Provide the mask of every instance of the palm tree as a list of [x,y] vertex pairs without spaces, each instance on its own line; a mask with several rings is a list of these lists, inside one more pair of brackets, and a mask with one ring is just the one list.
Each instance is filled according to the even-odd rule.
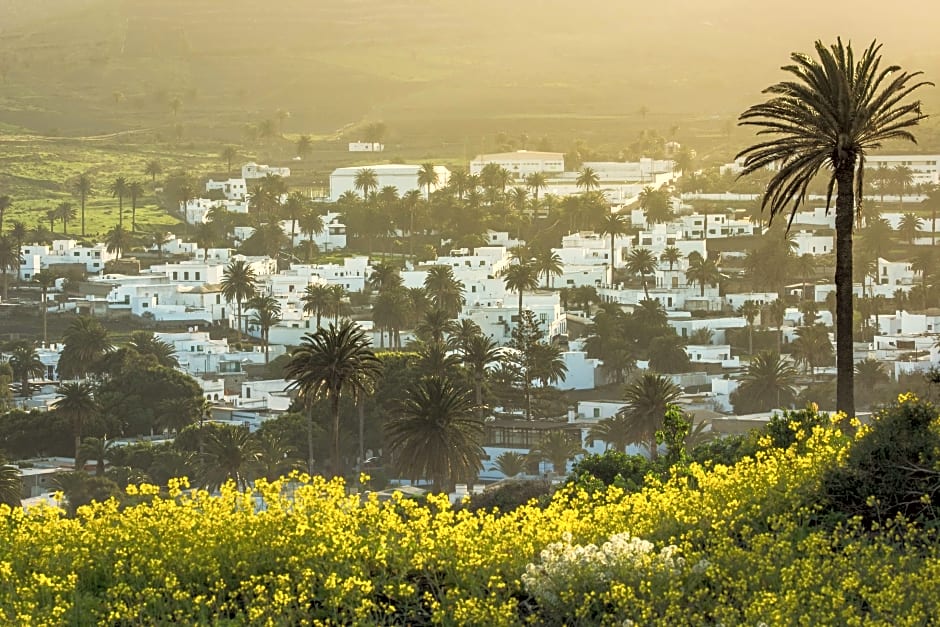
[[301,135],[295,143],[295,149],[297,156],[301,157],[301,159],[304,159],[312,152],[313,146],[312,138],[308,135]]
[[506,290],[518,293],[518,314],[521,320],[523,308],[523,295],[525,291],[529,291],[537,289],[539,285],[538,276],[538,271],[534,265],[522,262],[524,263],[516,263],[508,266],[502,275]]
[[300,192],[294,191],[289,194],[283,208],[287,219],[291,222],[290,243],[292,249],[295,245],[295,236],[299,218],[307,208],[308,202],[307,198]]
[[931,247],[936,245],[937,210],[940,206],[940,185],[935,184],[927,187],[926,192],[926,197],[923,201],[924,205],[930,208],[931,212]]
[[378,188],[378,178],[375,170],[368,168],[363,168],[357,171],[354,180],[354,187],[357,191],[361,192],[364,200],[368,200],[371,195],[373,195]]
[[379,376],[381,364],[370,347],[370,342],[363,330],[356,323],[345,319],[339,325],[331,323],[328,327],[304,335],[298,348],[294,349],[284,371],[285,378],[291,382],[287,389],[296,389],[309,410],[308,437],[308,470],[313,473],[313,417],[314,401],[319,398],[329,399],[332,422],[332,472],[337,475],[342,474],[339,439],[340,429],[339,401],[344,391],[355,395],[364,392],[370,381]]
[[8,279],[7,272],[13,270],[18,272],[23,259],[20,249],[9,236],[0,236],[0,278],[2,278],[2,296],[4,301],[6,300],[8,288]]
[[540,461],[547,461],[552,464],[553,472],[560,477],[567,474],[567,462],[584,453],[583,447],[565,431],[557,430],[552,430],[543,435],[539,442],[529,453],[530,458]]
[[689,284],[699,283],[700,289],[700,296],[704,297],[705,284],[716,287],[721,279],[721,275],[715,261],[709,258],[704,257],[696,251],[689,255],[689,263],[686,273],[686,277]]
[[130,197],[132,209],[132,225],[131,232],[136,232],[136,210],[137,200],[144,195],[145,191],[143,183],[135,180],[128,183],[127,192]]
[[911,262],[911,267],[913,271],[921,276],[921,290],[923,298],[923,306],[926,312],[927,307],[928,291],[928,282],[930,273],[936,271],[936,249],[930,247],[917,252]]
[[48,292],[50,288],[54,287],[57,278],[56,275],[48,271],[36,273],[31,280],[39,286],[41,293],[41,300],[40,304],[43,321],[43,347],[47,344],[48,340],[47,325],[47,315],[48,311],[47,298]]
[[852,233],[855,215],[861,210],[865,154],[889,139],[916,141],[910,130],[925,118],[919,101],[900,103],[926,82],[913,82],[920,73],[903,72],[898,66],[881,67],[880,46],[874,41],[857,60],[850,44],[846,46],[840,41],[828,48],[818,40],[815,45],[818,61],[806,54],[792,54],[793,64],[783,67],[796,79],[775,84],[765,90],[773,96],[766,102],[754,105],[741,115],[740,123],[760,127],[759,133],[774,136],[742,151],[736,158],[745,158],[742,176],[758,172],[773,164],[780,164],[780,169],[772,176],[762,200],[762,207],[769,206],[771,218],[789,211],[792,218],[805,200],[810,183],[823,168],[829,169],[827,196],[836,188],[836,259],[837,409],[854,416],[854,382],[852,322]]
[[489,366],[498,362],[502,356],[502,352],[498,344],[490,338],[478,333],[467,340],[460,350],[460,355],[464,365],[469,371],[474,382],[475,402],[479,418],[482,420],[484,415],[483,394],[483,385],[487,370]]
[[123,197],[128,194],[128,183],[124,176],[116,177],[109,187],[109,192],[113,197],[117,197],[119,200],[119,226],[123,225]]
[[320,329],[322,316],[329,313],[332,296],[330,285],[325,283],[308,284],[301,299],[304,304],[303,309],[304,313],[309,314],[314,314],[316,317],[316,328]]
[[[23,222],[17,220],[13,220],[9,236],[13,241],[17,250],[21,250],[24,243],[29,235],[29,231]],[[17,282],[20,282],[20,269],[18,266],[17,271]]]
[[605,442],[606,450],[612,449],[621,453],[625,453],[627,446],[635,442],[635,437],[631,422],[624,414],[617,414],[617,415],[599,420],[598,423],[592,426],[589,431],[589,437],[593,440],[600,440]]
[[142,356],[150,356],[161,366],[169,368],[175,368],[179,367],[179,362],[175,355],[176,351],[174,346],[164,341],[157,339],[153,333],[145,331],[136,331],[131,334],[127,347]]
[[498,456],[495,461],[494,469],[502,473],[505,477],[510,478],[525,473],[528,463],[526,456],[512,451],[505,451]]
[[82,173],[72,182],[71,187],[72,193],[79,197],[80,203],[81,231],[81,235],[85,237],[85,210],[87,198],[93,191],[93,185],[91,177],[88,173]]
[[454,277],[453,269],[449,266],[436,265],[429,268],[424,281],[424,286],[431,301],[437,309],[444,310],[449,318],[455,318],[465,302],[464,295],[464,284]]
[[483,450],[481,446],[484,424],[473,416],[473,405],[468,392],[446,377],[430,376],[417,381],[409,387],[399,409],[400,417],[389,423],[386,429],[389,437],[388,446],[395,453],[397,467],[407,476],[413,479],[430,479],[436,491],[448,493],[459,480],[471,482],[482,468]]
[[347,296],[345,288],[341,285],[337,284],[329,285],[329,296],[328,313],[336,323],[341,316],[345,316],[349,314],[349,307],[345,301]]
[[779,298],[772,301],[767,305],[766,310],[768,317],[768,322],[773,326],[777,328],[777,352],[779,355],[782,344],[783,328],[783,324],[787,306],[785,301]]
[[152,182],[155,185],[156,176],[160,175],[163,171],[160,161],[155,159],[150,159],[146,164],[144,170],[145,175],[151,176]]
[[580,172],[576,180],[576,186],[586,194],[592,191],[599,189],[600,185],[600,178],[596,171],[589,167],[584,167]]
[[902,239],[912,245],[914,240],[920,232],[923,226],[923,220],[911,211],[903,214],[898,226],[897,230]]
[[406,290],[399,286],[384,289],[375,300],[373,307],[373,317],[375,328],[380,332],[380,348],[384,348],[385,331],[388,332],[390,347],[400,348],[401,344],[400,330],[406,326],[411,316],[412,310],[412,303]]
[[561,276],[564,271],[564,265],[559,254],[548,248],[544,248],[535,252],[533,264],[535,268],[537,276],[544,275],[546,288],[550,287],[550,282],[553,277]]
[[227,166],[227,174],[231,177],[232,163],[239,158],[239,154],[237,148],[229,144],[228,146],[224,147],[220,154],[221,160],[225,162]]
[[532,190],[533,195],[536,202],[537,203],[539,199],[539,192],[546,187],[547,180],[544,174],[540,172],[534,172],[525,177],[525,183],[526,187]]
[[482,331],[478,324],[470,319],[466,318],[452,323],[448,326],[447,332],[448,336],[446,341],[448,348],[455,350],[463,350],[469,343],[474,338],[482,334]]
[[792,355],[795,361],[809,369],[814,380],[816,368],[830,363],[833,357],[833,347],[829,339],[828,331],[825,325],[817,323],[810,326],[800,327],[797,331],[797,337],[791,345]]
[[304,470],[305,464],[296,455],[296,448],[285,438],[271,432],[259,431],[254,436],[256,450],[255,469],[258,475],[269,481],[273,481],[290,473],[295,470]]
[[281,318],[281,308],[278,300],[270,296],[259,296],[254,297],[248,301],[247,306],[255,311],[250,318],[249,322],[259,328],[265,355],[265,364],[269,364],[269,336],[270,328],[280,322]]
[[0,504],[5,504],[13,508],[18,508],[22,505],[21,500],[23,488],[19,468],[9,464],[5,457],[0,456]]
[[753,355],[753,328],[755,320],[760,313],[760,308],[757,303],[751,300],[746,300],[738,309],[738,313],[745,318],[748,328],[748,356]]
[[2,234],[3,227],[3,223],[6,212],[12,206],[13,202],[11,197],[7,195],[0,195],[0,234]]
[[632,442],[646,442],[654,460],[658,455],[656,439],[656,432],[662,429],[665,414],[669,406],[679,399],[681,391],[669,378],[651,373],[645,373],[637,380],[625,387],[624,394],[625,405],[617,413],[629,421]]
[[778,354],[771,352],[761,352],[749,363],[747,371],[741,378],[739,387],[734,394],[743,400],[740,404],[735,404],[736,413],[747,413],[765,411],[775,408],[790,407],[796,399],[795,385],[798,373],[790,364],[782,360]]
[[97,368],[103,357],[114,350],[107,331],[97,319],[86,316],[79,316],[72,322],[63,335],[63,349],[60,356],[58,367],[60,377],[64,378],[83,377]]
[[669,246],[664,249],[660,256],[660,262],[669,262],[669,270],[673,271],[674,265],[678,263],[682,257],[681,252],[676,246]]
[[609,212],[605,216],[600,226],[600,235],[610,237],[610,266],[611,268],[610,281],[612,285],[614,282],[614,270],[616,267],[615,245],[617,236],[623,236],[629,234],[630,228],[623,214]]
[[372,290],[383,291],[398,288],[402,286],[402,280],[399,267],[391,263],[379,263],[374,265],[372,273],[369,277],[367,283]]
[[891,182],[897,193],[899,200],[899,210],[903,210],[903,197],[908,187],[912,186],[914,181],[913,170],[909,167],[903,164],[891,169]]
[[72,427],[75,451],[75,469],[79,470],[79,465],[82,429],[86,422],[97,413],[98,407],[94,397],[94,388],[88,382],[67,382],[59,386],[58,392],[60,396],[52,406],[53,410],[68,420]]
[[21,394],[27,398],[31,398],[31,390],[30,379],[35,378],[42,378],[46,372],[46,368],[39,358],[32,343],[22,342],[18,342],[13,349],[8,362],[13,372],[14,377],[19,379],[21,386]]
[[76,213],[71,203],[67,202],[61,202],[56,207],[55,212],[56,216],[63,226],[63,234],[67,235],[68,223],[75,218]]
[[647,275],[654,274],[658,266],[655,255],[647,248],[638,247],[631,250],[628,256],[625,268],[630,273],[635,275],[640,274],[645,296],[645,300],[649,300],[649,296],[647,280]]
[[233,481],[238,489],[246,489],[253,478],[253,472],[259,460],[260,452],[256,441],[251,435],[248,428],[241,426],[221,425],[208,434],[199,461],[199,482],[210,490],[216,490],[227,481]]
[[88,437],[83,439],[79,448],[76,460],[76,468],[82,468],[88,460],[93,459],[96,461],[96,469],[95,474],[100,477],[105,474],[106,462],[113,446],[113,441],[109,441],[105,438]]
[[106,248],[109,253],[116,254],[119,260],[125,251],[131,244],[131,236],[121,225],[117,225],[110,230],[106,235],[105,240]]
[[871,358],[867,358],[855,364],[855,376],[861,390],[872,390],[878,385],[888,382],[890,378],[882,363],[875,359]]
[[230,303],[235,300],[237,307],[237,331],[240,338],[242,331],[242,304],[254,296],[257,290],[257,279],[254,269],[243,260],[237,260],[233,259],[224,270],[221,285],[221,294]]
[[325,228],[323,218],[314,207],[307,207],[305,211],[301,213],[298,221],[298,225],[301,231],[307,238],[306,245],[306,257],[305,261],[309,263],[312,249],[315,245],[314,236],[324,232]]
[[418,185],[426,188],[426,201],[430,201],[431,186],[436,185],[439,181],[439,176],[432,163],[425,163],[420,166],[417,177]]
[[[670,204],[670,194],[664,189],[655,189],[650,186],[646,186],[640,193],[638,197],[640,206],[645,213],[646,222],[651,224],[667,222],[671,219],[672,215]],[[707,239],[707,211],[705,217],[706,223],[703,230]]]

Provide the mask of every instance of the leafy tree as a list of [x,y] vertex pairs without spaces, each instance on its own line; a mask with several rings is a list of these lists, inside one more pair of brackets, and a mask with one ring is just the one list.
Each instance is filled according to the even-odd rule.
[[296,389],[310,412],[310,429],[308,435],[308,471],[313,472],[313,404],[316,399],[325,398],[329,401],[332,424],[332,472],[338,475],[343,473],[340,455],[340,421],[339,402],[344,391],[355,395],[363,393],[369,382],[377,378],[382,366],[370,347],[369,340],[361,328],[352,321],[345,320],[338,325],[332,323],[327,327],[304,335],[300,346],[292,352],[290,361],[285,369],[285,378],[291,381],[287,389]]
[[448,493],[459,480],[472,482],[482,467],[483,450],[481,446],[483,424],[473,416],[473,404],[468,391],[447,377],[431,376],[413,383],[399,409],[400,416],[387,425],[388,445],[395,455],[396,464],[405,475],[414,479],[423,478],[430,479],[436,491]]
[[815,45],[818,61],[806,54],[792,54],[793,63],[782,68],[795,79],[778,83],[767,89],[772,98],[750,108],[741,115],[741,123],[760,127],[759,133],[774,136],[742,151],[737,158],[745,158],[743,175],[755,173],[772,164],[783,164],[770,180],[761,207],[769,206],[771,217],[790,211],[791,220],[806,198],[810,183],[824,167],[828,175],[827,197],[836,189],[836,264],[837,408],[854,416],[854,383],[852,321],[852,233],[855,215],[861,208],[865,154],[890,139],[915,141],[910,129],[925,118],[919,101],[901,103],[925,82],[914,82],[919,74],[904,72],[897,66],[881,67],[880,46],[874,42],[856,59],[851,46],[838,41],[828,49],[820,40]]
[[221,285],[221,295],[230,303],[234,300],[237,304],[237,329],[240,337],[242,331],[242,309],[243,303],[251,299],[257,292],[257,278],[253,268],[243,260],[233,259],[224,270]]

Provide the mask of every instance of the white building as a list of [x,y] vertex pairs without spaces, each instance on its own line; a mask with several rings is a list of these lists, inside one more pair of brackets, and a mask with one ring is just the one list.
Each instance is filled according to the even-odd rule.
[[[335,202],[346,192],[358,193],[355,186],[355,178],[361,170],[371,170],[375,173],[377,182],[377,191],[388,186],[396,188],[400,196],[414,189],[421,192],[426,192],[426,186],[418,184],[418,176],[422,166],[418,165],[398,164],[379,164],[338,168],[330,174],[330,201]],[[438,178],[437,183],[431,185],[431,193],[447,185],[451,173],[445,166],[433,166]]]
[[940,155],[936,154],[930,155],[908,155],[867,155],[865,162],[866,169],[876,169],[880,167],[893,168],[900,166],[907,166],[912,172],[914,185],[933,184],[940,184]]
[[377,142],[363,142],[357,141],[355,142],[349,142],[348,147],[348,152],[383,152],[385,147],[384,144]]
[[106,263],[116,259],[116,254],[108,252],[105,244],[100,243],[89,246],[80,245],[76,240],[54,240],[52,246],[30,244],[21,246],[22,261],[19,268],[19,278],[25,281],[29,281],[39,272],[54,266],[79,264],[84,266],[86,273],[97,274],[103,271]]
[[215,181],[211,179],[206,183],[206,192],[220,191],[227,200],[241,201],[245,201],[248,195],[247,184],[245,178],[239,178],[235,179],[230,179],[223,181]]
[[894,262],[878,257],[877,264],[878,283],[881,285],[900,286],[911,286],[915,283],[916,275],[911,262],[907,261],[898,261]]
[[219,207],[231,213],[242,214],[248,214],[249,210],[249,204],[247,198],[239,200],[214,200],[203,198],[195,198],[180,203],[180,209],[187,223],[192,224],[200,224],[208,222],[208,218],[209,214],[213,208]]
[[289,220],[280,221],[282,229],[286,235],[290,236],[293,229],[294,236],[293,241],[293,247],[299,246],[311,238],[319,251],[326,252],[345,249],[347,245],[347,227],[342,221],[342,215],[334,212],[328,212],[323,218],[323,224],[324,228],[322,232],[313,234],[312,238],[300,230],[298,225],[294,224]]
[[[582,162],[582,168],[589,168],[597,174],[601,182],[637,182],[657,186],[672,178],[674,174],[675,162],[670,159],[654,159],[646,157],[641,157],[637,162]],[[665,178],[656,175],[667,175]]]
[[736,219],[724,213],[712,214],[704,214],[694,213],[690,215],[680,217],[683,239],[689,240],[706,239],[705,231],[707,227],[707,238],[722,238],[753,235],[757,230],[757,226],[746,219]]
[[795,255],[800,256],[807,254],[815,256],[828,254],[834,251],[834,236],[831,234],[821,234],[817,232],[805,230],[795,231],[791,231],[793,241],[796,245],[793,251]]
[[479,155],[470,162],[469,169],[471,175],[479,175],[485,166],[489,164],[494,164],[512,173],[515,178],[520,179],[530,174],[536,173],[551,174],[559,174],[565,171],[564,153],[519,150],[514,152],[496,153]]
[[291,173],[289,168],[285,167],[277,167],[265,165],[260,165],[254,162],[250,162],[242,166],[241,172],[243,179],[258,179],[263,178],[270,174],[284,178],[290,177]]

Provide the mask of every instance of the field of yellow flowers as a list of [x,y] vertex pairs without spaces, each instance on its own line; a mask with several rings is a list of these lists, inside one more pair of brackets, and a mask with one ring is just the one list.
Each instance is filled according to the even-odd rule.
[[666,481],[652,483],[630,495],[614,487],[589,493],[574,486],[558,492],[546,509],[529,505],[501,515],[453,508],[445,498],[431,497],[427,503],[348,496],[340,482],[299,476],[289,483],[261,483],[247,494],[226,486],[219,497],[191,490],[184,479],[172,483],[168,492],[147,485],[130,490],[140,504],[121,509],[115,501],[84,507],[73,520],[52,508],[0,512],[0,623],[22,625],[146,625],[170,623],[232,625],[373,624],[512,625],[520,624],[701,625],[710,624],[925,625],[940,616],[940,546],[929,528],[898,520],[870,526],[857,518],[826,526],[817,496],[824,473],[843,462],[854,441],[865,437],[866,427],[850,437],[842,433],[843,421],[797,434],[797,444],[787,449],[768,447],[730,467],[689,465]]

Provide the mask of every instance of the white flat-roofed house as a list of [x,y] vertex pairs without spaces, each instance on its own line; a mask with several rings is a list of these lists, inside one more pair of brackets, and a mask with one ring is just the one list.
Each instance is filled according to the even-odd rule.
[[703,214],[695,213],[690,215],[679,217],[682,227],[682,238],[688,240],[706,239],[705,231],[707,227],[707,237],[712,239],[753,235],[758,226],[746,219],[736,219],[724,213],[712,214]]
[[521,150],[512,152],[495,153],[478,155],[469,164],[470,175],[479,175],[487,164],[494,164],[508,171],[517,179],[521,179],[530,174],[538,173],[549,174],[559,174],[565,171],[564,153],[541,151],[534,151]]
[[901,286],[910,286],[914,285],[918,275],[913,269],[911,261],[889,261],[879,257],[877,261],[877,270],[878,282],[880,285]]
[[357,141],[348,143],[348,152],[383,152],[385,147],[384,144],[377,142],[366,142]]
[[706,345],[696,344],[690,344],[683,347],[690,360],[693,364],[718,364],[725,368],[739,368],[742,364],[737,356],[732,357],[730,344],[710,344]]
[[791,231],[792,236],[795,247],[792,252],[798,256],[809,254],[815,256],[828,254],[834,251],[834,236],[830,233],[822,233],[805,230],[800,230],[795,232]]
[[893,169],[903,165],[912,171],[914,185],[935,184],[940,183],[940,154],[918,155],[882,155],[865,155],[865,166],[867,170],[873,170],[882,167]]
[[[460,315],[461,319],[467,318],[478,324],[484,335],[491,338],[499,344],[505,344],[510,341],[512,332],[518,322],[518,295],[506,292],[503,298],[480,299],[472,305],[466,305]],[[560,303],[560,296],[558,292],[523,292],[523,309],[532,311],[546,340],[567,333],[565,312]]]
[[191,285],[206,284],[216,284],[221,283],[226,265],[225,263],[212,260],[205,261],[201,258],[177,262],[153,265],[150,269],[151,274],[165,275],[172,283]]
[[284,220],[280,222],[282,229],[286,235],[290,236],[293,230],[293,243],[295,247],[300,246],[311,239],[319,252],[328,252],[347,248],[347,227],[342,221],[342,214],[329,212],[323,216],[323,232],[315,233],[311,236],[300,229],[299,224],[294,224],[289,220]]
[[58,265],[68,265],[79,264],[84,266],[86,271],[91,274],[100,274],[104,269],[106,263],[116,259],[116,254],[108,252],[105,244],[100,243],[89,246],[81,245],[75,240],[54,240],[51,246],[31,244],[21,246],[20,250],[23,260],[19,267],[19,279],[26,281],[31,280],[37,273]]
[[231,213],[242,214],[248,214],[249,210],[249,203],[247,199],[237,200],[231,200],[223,199],[215,200],[204,198],[195,198],[180,203],[180,208],[187,223],[192,224],[200,224],[208,222],[208,217],[211,211],[216,207],[220,207]]
[[291,173],[290,169],[286,167],[277,167],[266,165],[260,165],[254,162],[250,162],[243,165],[241,169],[242,179],[260,179],[270,175],[278,176],[284,178],[290,177]]
[[[426,192],[426,186],[418,184],[418,176],[422,166],[405,164],[378,164],[372,165],[346,167],[338,168],[330,174],[330,201],[335,202],[344,194],[348,192],[359,194],[355,184],[356,176],[363,170],[370,170],[375,173],[377,184],[377,191],[389,186],[396,188],[400,196],[410,191],[415,190],[421,192],[423,197]],[[450,177],[450,172],[446,167],[438,165],[433,167],[438,177],[437,183],[431,185],[431,193],[447,185]]]
[[606,181],[621,182],[637,182],[658,186],[672,178],[675,172],[675,161],[668,159],[654,159],[647,157],[642,157],[636,162],[582,162],[582,168],[590,168],[596,173],[602,183]]
[[206,192],[218,191],[222,193],[227,200],[240,201],[246,200],[248,196],[247,181],[243,178],[234,178],[223,181],[215,181],[211,179],[206,183]]

